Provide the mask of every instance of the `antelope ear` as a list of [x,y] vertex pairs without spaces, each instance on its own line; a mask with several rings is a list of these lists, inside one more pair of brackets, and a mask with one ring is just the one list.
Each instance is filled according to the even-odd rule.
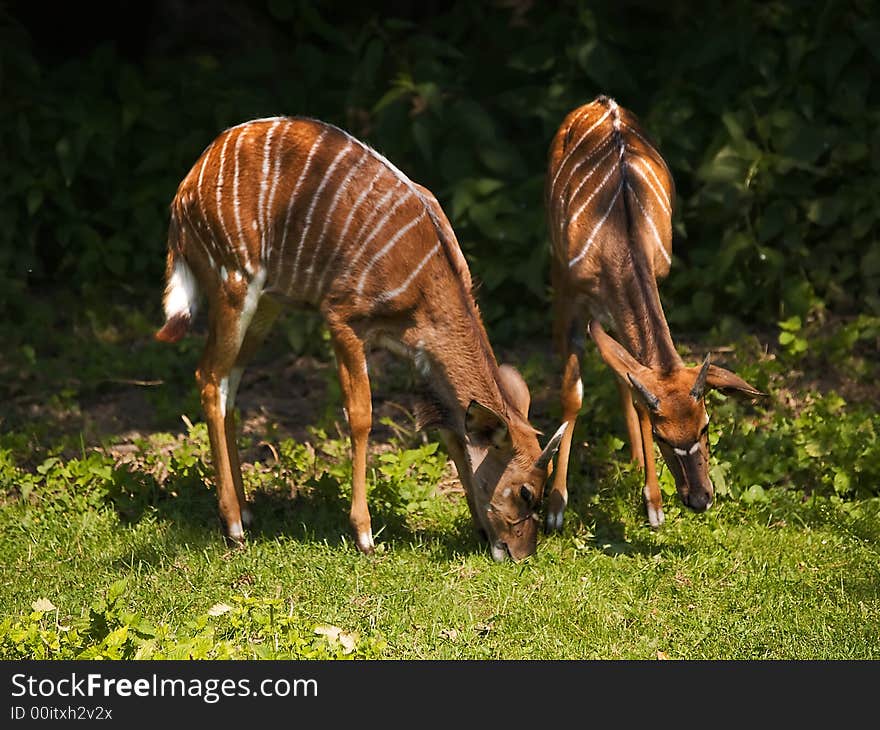
[[511,403],[522,416],[527,419],[530,405],[530,393],[527,384],[516,368],[511,365],[505,364],[501,364],[499,368],[500,383],[505,393],[508,397]]
[[499,449],[512,448],[512,441],[507,421],[498,413],[472,399],[467,409],[465,416],[465,431],[470,442],[475,445],[484,446],[493,446]]
[[753,387],[744,380],[730,371],[715,365],[709,365],[706,381],[708,386],[720,390],[749,397],[763,397],[768,395]]
[[604,331],[600,323],[596,320],[592,320],[588,326],[588,330],[597,347],[602,358],[622,381],[628,382],[634,394],[646,407],[655,412],[659,410],[659,400],[636,375],[644,376],[651,373],[650,369],[640,363],[621,345]]
[[588,332],[595,343],[603,360],[621,379],[626,380],[629,374],[641,373],[648,369],[636,360],[627,350],[608,334],[597,320],[592,320],[588,326]]

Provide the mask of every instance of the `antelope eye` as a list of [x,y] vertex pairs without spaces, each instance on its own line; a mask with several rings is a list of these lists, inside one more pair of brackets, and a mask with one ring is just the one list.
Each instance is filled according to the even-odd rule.
[[533,499],[533,495],[531,491],[527,486],[523,485],[520,489],[520,495],[522,499],[523,499],[527,506],[531,506]]

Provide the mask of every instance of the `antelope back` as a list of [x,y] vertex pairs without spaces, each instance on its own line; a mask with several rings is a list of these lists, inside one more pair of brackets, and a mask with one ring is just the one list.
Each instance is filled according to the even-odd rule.
[[665,276],[669,269],[672,237],[671,219],[674,197],[674,184],[665,161],[649,140],[635,116],[608,97],[601,96],[570,113],[558,130],[551,145],[545,195],[554,258],[558,265],[580,279],[594,278],[606,267],[621,268],[638,248],[646,254],[635,258],[646,261],[655,278]]
[[172,205],[172,218],[190,234],[183,237],[186,256],[203,282],[205,275],[223,279],[264,277],[264,290],[291,303],[319,305],[329,300],[360,315],[410,307],[418,292],[433,289],[440,278],[447,287],[450,275],[460,280],[459,286],[469,291],[471,284],[467,266],[443,213],[430,191],[414,183],[377,152],[340,129],[313,119],[280,117],[251,121],[226,130],[207,148],[181,184]]

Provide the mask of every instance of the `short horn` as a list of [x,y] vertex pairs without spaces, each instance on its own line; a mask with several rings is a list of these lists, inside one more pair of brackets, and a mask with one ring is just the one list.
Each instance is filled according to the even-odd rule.
[[630,373],[627,373],[627,377],[630,383],[638,392],[645,405],[653,412],[659,411],[659,398],[648,390],[646,386],[642,383]]
[[541,454],[536,461],[535,467],[539,469],[546,469],[550,461],[558,449],[562,438],[568,426],[568,422],[564,422],[557,430],[550,439],[544,448]]
[[698,374],[694,385],[689,394],[698,401],[703,397],[706,386],[708,372],[710,364],[710,356],[708,353],[703,362],[700,370]]

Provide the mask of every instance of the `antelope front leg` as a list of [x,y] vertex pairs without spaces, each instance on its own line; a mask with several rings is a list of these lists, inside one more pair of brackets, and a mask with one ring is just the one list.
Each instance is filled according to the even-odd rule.
[[567,425],[559,447],[556,470],[553,476],[553,484],[549,495],[545,525],[546,532],[561,532],[564,512],[568,501],[567,482],[567,474],[570,451],[576,419],[582,405],[583,391],[580,356],[577,350],[573,349],[568,355],[566,360],[561,391],[562,411],[563,420]]
[[637,463],[643,469],[645,464],[645,454],[643,449],[639,417],[633,404],[631,387],[626,383],[618,378],[617,383],[622,411],[624,416],[631,452],[631,460]]
[[649,414],[642,406],[636,407],[640,429],[643,451],[645,478],[643,492],[650,526],[655,529],[660,527],[665,519],[662,507],[661,494],[657,477],[652,430]]
[[332,340],[337,359],[339,377],[344,399],[351,434],[352,454],[352,498],[350,514],[350,522],[355,534],[358,549],[365,554],[373,554],[374,546],[370,516],[366,496],[366,462],[368,438],[372,421],[371,393],[367,370],[367,364],[362,341],[347,327],[334,329],[331,325]]
[[441,429],[440,433],[447,451],[455,465],[459,480],[463,487],[475,530],[482,540],[488,542],[488,535],[485,528],[482,524],[479,516],[474,498],[474,486],[469,463],[464,446],[460,440],[452,431]]

